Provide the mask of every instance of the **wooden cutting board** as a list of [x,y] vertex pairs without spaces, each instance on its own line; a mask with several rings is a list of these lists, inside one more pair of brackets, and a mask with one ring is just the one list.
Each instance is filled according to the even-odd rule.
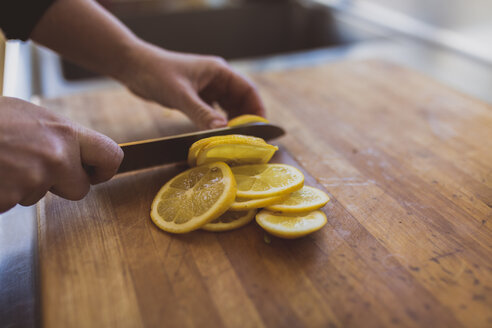
[[[305,171],[307,184],[321,187],[329,193],[331,200],[324,209],[329,223],[320,231],[302,239],[286,241],[272,237],[269,243],[265,242],[265,233],[254,223],[240,230],[224,233],[195,232],[185,235],[172,235],[158,230],[149,219],[150,203],[160,186],[186,167],[174,165],[116,177],[107,183],[95,187],[83,201],[70,202],[49,194],[39,206],[39,255],[41,318],[45,327],[440,327],[491,327],[492,317],[492,107],[454,91],[412,71],[385,62],[366,61],[339,63],[289,71],[264,73],[253,76],[266,104],[270,120],[284,127],[288,134],[277,142],[282,146],[274,160],[295,165]],[[111,136],[120,142],[190,131],[193,127],[181,114],[140,101],[123,90],[116,89],[42,101],[44,105]]]

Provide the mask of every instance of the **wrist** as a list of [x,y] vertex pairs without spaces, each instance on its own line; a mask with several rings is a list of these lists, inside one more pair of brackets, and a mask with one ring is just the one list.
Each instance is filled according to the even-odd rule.
[[132,39],[134,40],[128,40],[119,46],[117,50],[114,55],[114,60],[111,65],[108,65],[109,72],[107,72],[107,75],[126,85],[130,82],[135,73],[140,70],[139,66],[141,66],[140,61],[139,55],[142,51],[140,50],[145,47],[145,43],[141,40],[137,38]]
[[152,61],[150,58],[153,46],[140,39],[137,39],[126,47],[122,52],[119,61],[118,67],[111,76],[129,88],[130,90],[134,90],[136,86],[140,85],[144,82],[146,73],[148,71]]
[[155,81],[156,77],[156,71],[160,71],[160,68],[163,64],[163,60],[166,56],[167,51],[142,40],[137,40],[131,47],[127,49],[122,57],[121,63],[121,67],[114,77],[123,84],[131,91],[144,99],[156,101],[155,96],[152,92],[161,81],[159,82]]

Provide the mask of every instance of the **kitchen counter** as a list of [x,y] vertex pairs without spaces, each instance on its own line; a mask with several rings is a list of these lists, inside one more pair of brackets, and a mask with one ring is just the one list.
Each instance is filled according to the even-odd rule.
[[[471,60],[438,47],[406,39],[392,40],[383,39],[375,41],[365,42],[359,44],[331,49],[322,49],[294,54],[244,61],[236,61],[234,64],[236,68],[245,72],[258,72],[281,71],[288,69],[322,65],[328,62],[336,62],[343,59],[383,58],[414,69],[424,73],[462,92],[473,96],[487,102],[492,103],[492,97],[489,91],[492,85],[492,71],[488,65]],[[35,262],[33,243],[36,243],[34,223],[29,209],[20,208],[2,216],[0,229],[3,233],[0,237],[2,245],[2,284],[4,293],[2,299],[2,317],[6,318],[7,322],[17,323],[21,322],[29,326],[34,322],[36,317],[34,304],[36,292],[36,280],[33,266]],[[72,93],[102,87],[109,91],[117,86],[112,83],[101,83],[94,86],[90,84],[68,86]]]
[[[240,230],[220,234],[198,231],[179,237],[158,230],[149,219],[150,202],[161,185],[185,167],[174,165],[123,175],[93,189],[86,199],[73,203],[48,194],[39,208],[39,258],[41,319],[45,326],[152,327],[162,325],[181,327],[203,325],[218,327],[239,326],[330,326],[485,327],[490,324],[492,280],[490,219],[492,215],[491,142],[492,107],[440,84],[418,73],[386,61],[367,60],[326,63],[296,69],[258,72],[252,75],[265,101],[271,121],[284,127],[288,134],[277,142],[281,147],[274,161],[296,165],[306,176],[306,183],[324,189],[332,199],[324,209],[328,219],[327,227],[309,237],[290,241],[273,238],[265,244],[263,231],[254,223]],[[43,100],[41,104],[123,142],[187,131],[193,128],[181,114],[144,103],[120,89],[109,89],[69,97]]]
[[[355,45],[340,47],[333,49],[322,49],[295,54],[285,55],[245,61],[236,61],[234,64],[236,68],[245,72],[267,72],[322,65],[328,62],[336,62],[342,59],[383,58],[414,69],[419,71],[459,90],[487,102],[492,103],[492,97],[489,91],[492,85],[492,72],[488,65],[470,59],[431,45],[409,40],[392,40],[382,39],[375,41],[365,42]],[[2,284],[4,293],[2,299],[2,317],[7,318],[7,322],[22,323],[29,326],[34,322],[36,317],[34,304],[36,292],[36,278],[33,266],[35,262],[33,243],[36,243],[34,224],[33,219],[30,215],[31,209],[17,209],[1,217],[1,231],[0,240],[2,244]],[[94,90],[102,87],[109,91],[117,86],[112,83],[102,83],[95,86],[90,84],[69,86],[72,91]]]

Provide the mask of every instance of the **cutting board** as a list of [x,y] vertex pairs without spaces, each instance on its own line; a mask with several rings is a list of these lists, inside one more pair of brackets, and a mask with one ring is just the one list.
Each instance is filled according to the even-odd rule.
[[[104,184],[94,187],[85,199],[74,203],[48,194],[39,206],[39,274],[41,319],[45,327],[456,327],[491,327],[492,317],[492,107],[448,88],[416,72],[381,61],[353,61],[286,71],[259,73],[252,76],[262,95],[271,121],[284,127],[288,134],[276,142],[281,147],[274,160],[298,166],[306,174],[306,183],[324,189],[332,199],[324,209],[329,222],[322,230],[299,240],[284,240],[268,236],[254,223],[235,231],[220,233],[198,231],[184,235],[172,235],[157,229],[150,220],[149,211],[153,196],[166,181],[187,167],[183,165],[171,165],[119,176]],[[43,105],[123,142],[189,131],[194,128],[180,113],[141,101],[122,89],[110,89],[62,98],[42,100]]]

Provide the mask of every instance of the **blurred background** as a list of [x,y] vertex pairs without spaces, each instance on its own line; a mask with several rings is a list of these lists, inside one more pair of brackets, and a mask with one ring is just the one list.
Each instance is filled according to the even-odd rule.
[[[302,65],[313,65],[321,61],[376,57],[388,59],[421,71],[486,101],[492,101],[488,91],[492,85],[489,73],[492,61],[492,1],[484,0],[460,1],[456,0],[212,0],[100,0],[101,4],[118,17],[140,37],[165,48],[179,51],[218,55],[230,60],[237,69],[248,71],[272,69],[287,69]],[[15,81],[9,80],[6,92],[20,92],[27,97],[34,95],[50,97],[106,86],[108,81],[97,75],[64,61],[50,51],[33,45],[16,43],[11,41],[7,55],[7,77],[16,76]],[[464,82],[463,73],[471,80]]]

